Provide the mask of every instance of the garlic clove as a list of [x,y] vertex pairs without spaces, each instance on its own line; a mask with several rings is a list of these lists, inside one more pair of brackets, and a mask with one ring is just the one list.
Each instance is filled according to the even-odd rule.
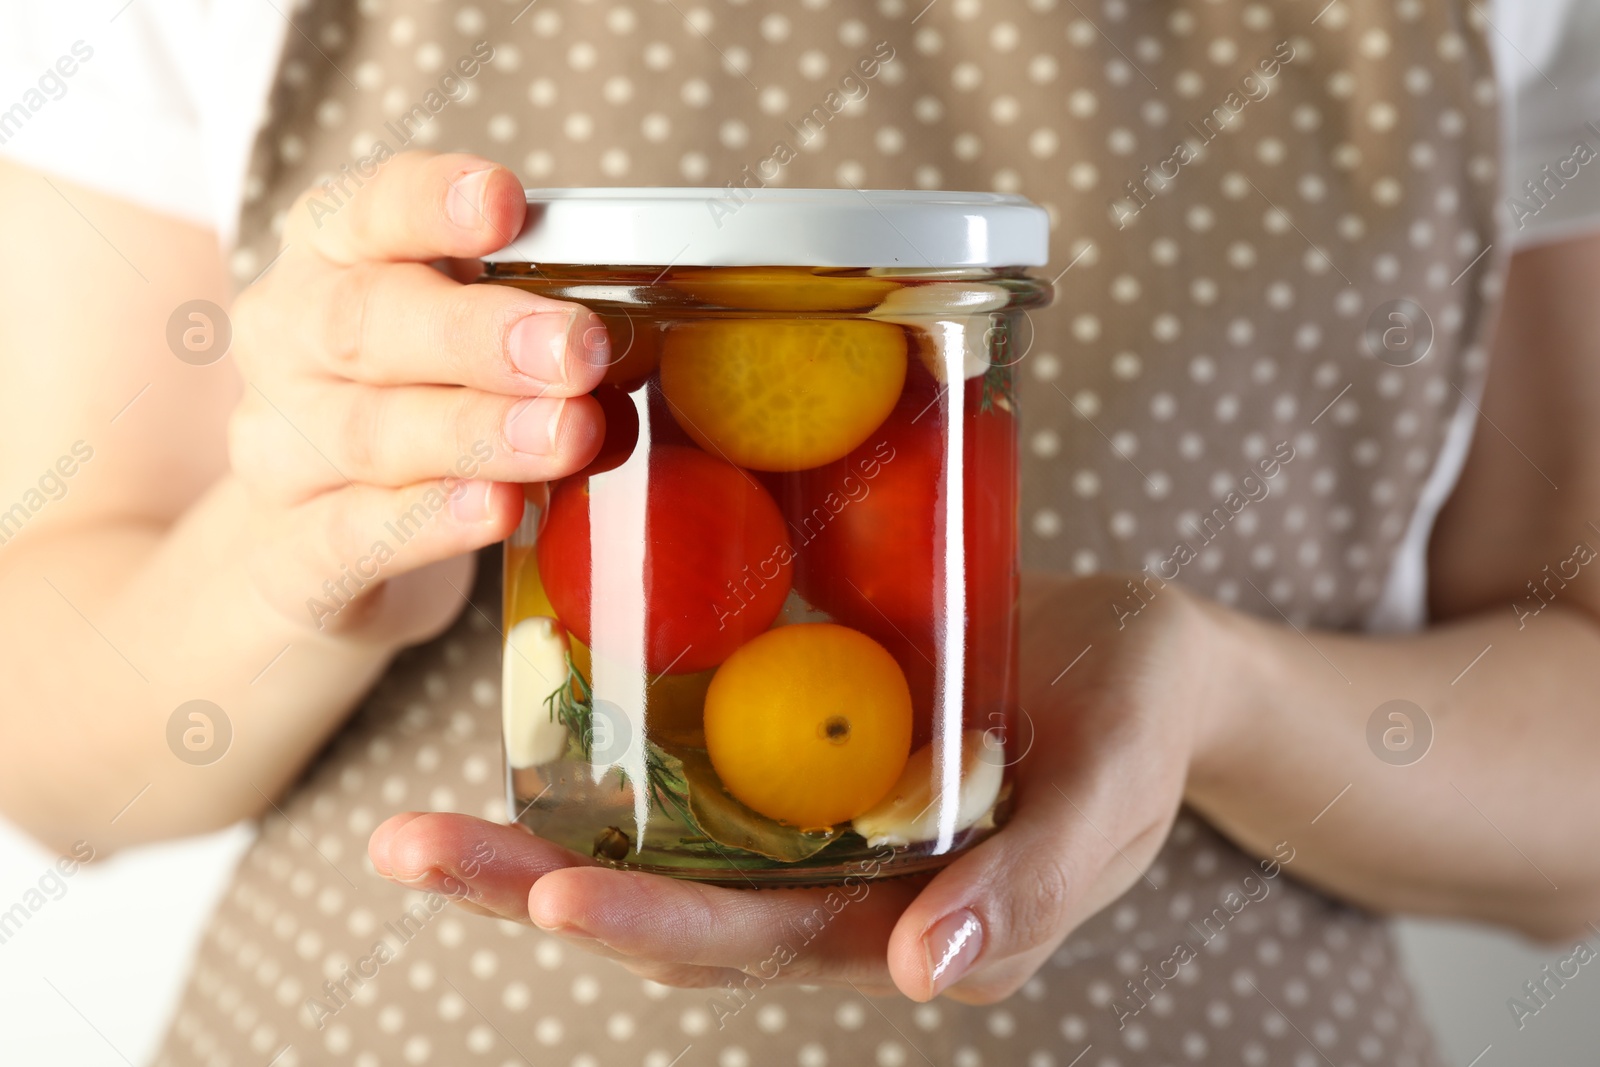
[[989,331],[994,325],[986,313],[1005,307],[1011,296],[1001,286],[971,283],[956,285],[934,284],[902,287],[889,294],[867,317],[919,328],[932,341],[932,346],[918,346],[919,355],[934,378],[942,382],[948,379],[947,369],[960,354],[964,378],[969,379],[982,375],[989,369],[988,347]]
[[918,319],[932,317],[978,315],[1005,307],[1011,298],[1009,292],[998,284],[958,282],[901,286],[890,293],[867,315],[893,321],[908,317]]
[[552,718],[547,699],[568,682],[568,639],[557,621],[548,617],[530,617],[520,621],[509,632],[503,657],[503,707],[502,726],[507,759],[512,768],[526,768],[558,759],[566,752],[569,731],[564,724]]
[[923,364],[936,381],[943,383],[950,379],[949,369],[953,364],[955,355],[960,354],[963,379],[977,378],[990,369],[987,347],[987,331],[992,327],[987,319],[969,319],[964,321],[936,320],[924,325],[924,333],[932,342],[931,346],[921,345],[917,347],[917,353]]
[[[933,748],[930,743],[911,754],[902,775],[882,801],[852,821],[852,830],[866,838],[871,848],[883,844],[901,846],[937,839],[939,807],[933,801]],[[954,831],[964,830],[987,818],[992,826],[992,811],[1002,783],[1004,771],[1003,749],[996,749],[984,730],[966,730],[962,736],[963,754],[960,787]]]

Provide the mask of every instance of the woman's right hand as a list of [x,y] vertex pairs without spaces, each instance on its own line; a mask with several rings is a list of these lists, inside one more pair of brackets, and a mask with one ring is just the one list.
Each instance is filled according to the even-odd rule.
[[264,537],[252,538],[251,578],[267,602],[297,625],[388,645],[416,642],[439,632],[455,615],[470,584],[471,551],[509,536],[522,515],[521,484],[570,474],[593,457],[604,431],[599,406],[585,395],[600,382],[609,359],[608,337],[598,318],[580,306],[497,285],[465,285],[429,263],[441,261],[460,278],[476,273],[470,261],[511,241],[522,227],[526,202],[514,174],[477,156],[405,153],[389,161],[349,199],[317,188],[301,196],[288,213],[280,259],[235,301],[233,352],[247,385],[229,426],[231,467],[248,492]]

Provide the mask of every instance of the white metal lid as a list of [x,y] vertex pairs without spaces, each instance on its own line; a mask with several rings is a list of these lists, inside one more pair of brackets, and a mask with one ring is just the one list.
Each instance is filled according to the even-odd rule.
[[921,268],[1042,266],[1048,259],[1048,218],[1045,211],[1023,197],[994,193],[836,189],[598,188],[525,190],[530,211],[521,234],[509,246],[483,257],[488,262],[609,265],[888,267]]

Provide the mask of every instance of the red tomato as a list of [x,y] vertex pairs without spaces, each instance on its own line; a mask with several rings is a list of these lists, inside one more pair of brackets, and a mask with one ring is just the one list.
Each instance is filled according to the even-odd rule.
[[[946,433],[944,403],[935,403],[931,379],[914,385],[908,376],[908,389],[894,412],[866,443],[839,462],[793,476],[779,489],[797,546],[796,589],[812,604],[880,641],[896,656],[907,676],[917,714],[917,744],[927,741],[941,633],[936,624],[944,609],[934,584],[944,549],[937,532],[942,520],[941,490]],[[967,681],[964,702],[972,727],[987,728],[992,712],[1004,712],[1013,699],[1016,656],[1014,607],[1019,585],[1017,562],[1017,452],[1015,415],[999,405],[981,412],[982,378],[965,383],[964,467]]]
[[[645,511],[644,589],[647,671],[685,675],[718,665],[747,640],[768,628],[782,606],[791,584],[793,554],[783,518],[771,496],[741,470],[692,448],[657,444],[647,458],[649,475]],[[539,570],[553,608],[564,625],[598,657],[616,653],[617,639],[591,633],[591,555],[599,554],[598,565],[606,568],[606,537],[591,541],[589,479],[569,478],[554,489],[547,518],[536,545]]]
[[637,444],[640,432],[639,416],[632,395],[620,387],[602,384],[591,394],[601,408],[605,421],[605,428],[601,447],[592,461],[574,476],[585,478],[620,466],[631,456]]
[[[645,387],[648,407],[646,416],[648,421],[651,445],[672,444],[695,448],[700,448],[671,413],[658,381],[651,381]],[[716,457],[731,463],[724,455]]]

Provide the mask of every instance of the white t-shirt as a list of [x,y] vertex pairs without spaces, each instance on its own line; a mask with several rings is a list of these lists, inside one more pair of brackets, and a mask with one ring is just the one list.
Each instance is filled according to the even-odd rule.
[[245,173],[289,26],[284,15],[292,5],[277,0],[88,0],[81,3],[9,3],[0,17],[0,155],[150,208],[214,228],[229,245],[236,230]]
[[[0,17],[0,154],[157,210],[213,227],[228,245],[235,232],[248,160],[287,32],[289,4],[267,0],[89,0],[79,3],[13,4]],[[1600,228],[1600,166],[1585,169],[1546,203],[1517,193],[1547,165],[1558,170],[1580,140],[1600,152],[1600,4],[1590,0],[1494,0],[1490,35],[1505,106],[1507,194],[1526,205],[1512,210],[1514,239],[1520,247]]]

